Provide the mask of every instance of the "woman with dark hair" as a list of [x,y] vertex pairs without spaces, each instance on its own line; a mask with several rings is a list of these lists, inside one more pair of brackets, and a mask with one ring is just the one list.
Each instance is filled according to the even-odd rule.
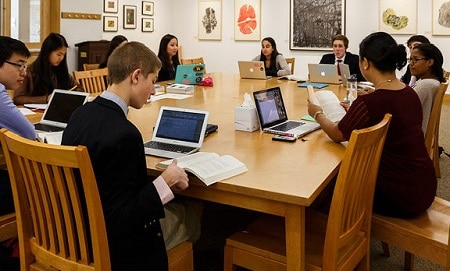
[[443,73],[443,56],[440,50],[435,45],[428,43],[417,44],[411,51],[411,54],[409,59],[409,63],[411,74],[417,78],[417,80],[413,88],[419,96],[422,106],[423,113],[422,128],[423,132],[426,133],[428,123],[433,103],[441,82],[445,82],[446,80]]
[[42,45],[39,55],[27,70],[27,74],[23,86],[14,93],[14,104],[37,103],[47,103],[49,100],[54,89],[67,89],[83,91],[82,87],[78,84],[75,81],[68,71],[66,56],[68,45],[67,40],[61,35],[56,33],[52,33],[47,36]]
[[348,109],[347,113],[339,123],[334,123],[327,118],[320,107],[308,102],[308,113],[313,116],[330,138],[336,142],[348,141],[353,130],[369,127],[381,121],[386,113],[392,114],[392,118],[385,143],[378,172],[373,208],[374,212],[384,215],[398,217],[413,217],[425,211],[432,203],[436,194],[437,182],[433,164],[425,148],[424,137],[422,130],[422,107],[418,96],[413,89],[397,79],[395,70],[400,69],[406,65],[406,48],[402,45],[398,45],[394,39],[388,34],[383,32],[377,32],[369,35],[360,43],[359,64],[363,76],[375,85],[375,91],[358,97]]
[[159,49],[158,56],[162,63],[162,67],[158,75],[158,81],[175,80],[176,70],[177,66],[181,64],[180,63],[178,52],[178,39],[174,36],[170,34],[167,34],[161,38]]
[[125,36],[121,35],[115,35],[110,42],[108,51],[105,59],[99,66],[99,68],[103,68],[107,67],[107,64],[109,57],[114,50],[120,45],[125,42],[128,42],[128,40]]
[[291,70],[285,59],[282,54],[277,51],[276,43],[274,39],[270,37],[265,37],[261,42],[262,49],[261,50],[261,54],[255,57],[252,61],[263,61],[265,65],[266,76],[283,76],[291,74]]

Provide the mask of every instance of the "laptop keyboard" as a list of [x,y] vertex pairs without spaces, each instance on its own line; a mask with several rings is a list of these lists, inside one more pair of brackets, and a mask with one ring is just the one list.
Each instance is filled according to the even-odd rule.
[[287,131],[298,127],[304,124],[305,123],[299,122],[286,122],[279,125],[275,126],[271,128],[272,130],[283,131]]
[[35,125],[35,129],[39,131],[50,132],[56,132],[64,130],[64,128],[54,126],[40,123],[37,123],[33,125]]
[[197,148],[178,145],[167,143],[158,142],[154,141],[150,141],[144,144],[144,146],[148,148],[158,149],[166,151],[182,153],[188,153],[196,149]]

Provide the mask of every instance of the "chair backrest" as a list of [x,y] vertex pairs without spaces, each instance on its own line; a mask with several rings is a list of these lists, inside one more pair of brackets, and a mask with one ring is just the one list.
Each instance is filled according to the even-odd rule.
[[438,151],[439,128],[440,120],[442,105],[445,93],[448,87],[448,82],[444,82],[446,83],[441,83],[440,87],[436,95],[432,106],[425,136],[425,145],[427,149],[429,155],[432,160],[436,159],[435,158],[435,152]]
[[19,242],[21,270],[38,270],[32,268],[37,266],[45,268],[39,270],[49,270],[53,267],[57,270],[111,270],[110,258],[104,218],[96,182],[87,148],[83,146],[72,147],[46,144],[23,138],[5,129],[0,129],[0,139],[5,156],[10,177],[16,214]]
[[90,64],[84,63],[83,66],[83,70],[85,71],[99,69],[99,65],[101,64]]
[[291,74],[294,74],[295,62],[295,58],[285,58],[285,59],[288,64],[289,65],[290,65],[291,70]]
[[337,259],[339,250],[344,247],[353,243],[363,235],[366,240],[367,247],[363,248],[369,250],[370,236],[370,229],[372,213],[372,208],[375,186],[379,163],[391,117],[391,114],[386,114],[382,121],[374,126],[359,130],[354,130],[351,135],[344,157],[341,164],[334,191],[328,219],[326,235],[323,258],[323,270],[334,270],[338,265]]
[[181,64],[185,65],[188,64],[205,64],[203,57],[198,57],[198,58],[182,59],[181,60]]
[[73,75],[75,80],[82,86],[85,92],[92,93],[98,93],[106,90],[107,86],[108,68],[102,68],[104,69],[99,69],[84,71],[73,71]]

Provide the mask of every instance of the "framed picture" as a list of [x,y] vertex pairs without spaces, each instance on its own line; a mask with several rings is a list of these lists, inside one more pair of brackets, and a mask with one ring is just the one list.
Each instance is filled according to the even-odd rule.
[[144,1],[142,1],[142,15],[148,15],[153,16],[154,14],[154,2]]
[[330,0],[325,2],[328,4],[323,4],[323,2],[314,0],[290,0],[290,50],[332,50],[331,41],[333,36],[337,34],[341,34],[345,35],[345,0]]
[[106,32],[117,32],[118,30],[118,16],[103,16],[103,31]]
[[107,13],[118,13],[118,0],[104,0],[104,12]]
[[417,0],[398,0],[394,1],[390,0],[379,0],[379,31],[386,32],[392,34],[417,34]]
[[198,40],[222,40],[222,0],[198,0]]
[[153,32],[154,30],[154,19],[152,18],[142,18],[142,32]]
[[432,34],[435,35],[450,35],[450,17],[448,16],[450,13],[450,2],[447,0],[433,0],[433,4],[432,9],[433,10],[432,17]]
[[261,15],[261,0],[235,0],[234,5],[235,12],[234,29],[234,40],[255,41],[260,41]]
[[123,8],[123,28],[128,29],[135,29],[136,27],[136,15],[137,17],[136,10],[137,10],[136,6],[130,5],[124,5]]

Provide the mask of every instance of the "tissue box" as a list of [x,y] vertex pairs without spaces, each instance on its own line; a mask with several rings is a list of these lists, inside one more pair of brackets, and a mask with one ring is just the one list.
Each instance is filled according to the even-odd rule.
[[249,107],[237,106],[235,109],[235,130],[245,131],[250,132],[252,132],[259,129],[259,123],[257,115],[256,108],[254,107]]
[[193,94],[194,92],[194,86],[190,85],[180,84],[171,84],[166,88],[166,92],[169,93],[188,94]]

